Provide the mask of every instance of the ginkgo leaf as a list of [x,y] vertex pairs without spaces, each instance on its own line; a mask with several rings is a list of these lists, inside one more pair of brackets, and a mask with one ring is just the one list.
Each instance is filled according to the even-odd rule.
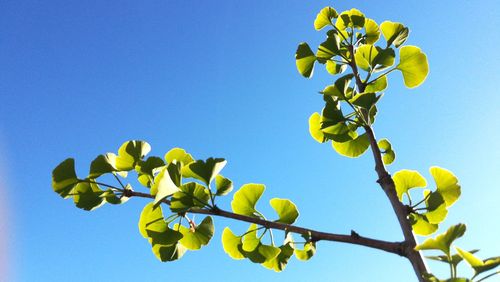
[[408,37],[409,33],[409,29],[402,24],[401,23],[386,21],[382,23],[380,27],[382,31],[383,35],[387,42],[387,46],[394,44],[397,49],[400,46],[405,42]]
[[227,226],[223,231],[222,236],[222,245],[225,252],[232,258],[236,260],[244,259],[246,257],[245,256],[242,252],[242,241],[240,236],[236,236]]
[[412,225],[413,232],[418,235],[426,236],[431,234],[435,232],[438,228],[438,226],[439,225],[430,223],[427,218],[423,215],[418,214],[414,213],[411,213],[409,217],[410,221]]
[[174,161],[179,162],[183,165],[187,165],[194,161],[193,157],[183,149],[181,148],[173,148],[166,153],[164,157],[167,163],[171,163]]
[[206,161],[200,160],[193,162],[186,166],[182,167],[182,176],[187,178],[191,177],[202,181],[206,184],[209,185],[218,173],[223,169],[227,162],[224,158],[208,158]]
[[172,180],[168,172],[167,167],[164,167],[160,172],[154,179],[154,183],[151,189],[157,191],[156,194],[154,202],[156,204],[160,202],[162,200],[178,191],[179,191],[179,189]]
[[452,243],[457,239],[463,236],[466,230],[465,224],[458,224],[452,226],[444,233],[438,235],[434,238],[430,238],[425,240],[422,244],[416,246],[415,250],[440,250],[446,255],[450,256],[450,248]]
[[344,30],[349,27],[358,28],[363,28],[365,24],[365,18],[364,14],[360,11],[354,8],[353,9],[346,11],[345,11],[340,14],[339,15],[335,24],[336,27],[341,30]]
[[231,205],[232,209],[234,213],[253,217],[257,217],[256,212],[255,206],[257,202],[260,198],[265,189],[265,186],[261,184],[244,184],[238,191],[234,193],[234,196]]
[[104,174],[109,173],[116,171],[117,171],[116,164],[116,155],[112,153],[106,153],[108,154],[100,155],[95,159],[91,162],[89,175],[88,177],[94,179]]
[[484,272],[495,268],[500,265],[500,256],[489,258],[485,260],[482,260],[478,258],[471,253],[463,250],[457,247],[455,247],[455,248],[460,256],[473,268],[475,272],[475,273],[474,277]]
[[295,204],[289,200],[285,199],[274,198],[270,200],[270,204],[277,213],[279,217],[278,222],[289,224],[293,224],[298,217],[299,213]]
[[320,143],[324,143],[327,140],[324,134],[321,129],[321,116],[319,113],[315,112],[310,116],[309,121],[309,130],[310,134],[313,138],[315,140]]
[[209,215],[202,220],[200,224],[193,228],[188,228],[184,226],[176,224],[174,225],[173,229],[178,231],[184,236],[180,239],[180,243],[189,250],[199,250],[202,246],[207,245],[213,236],[214,232],[214,227],[212,218]]
[[343,142],[338,142],[332,141],[332,146],[337,153],[346,157],[355,158],[360,156],[369,148],[370,144],[369,139],[365,133],[349,141]]
[[84,210],[91,211],[105,204],[104,198],[100,196],[105,192],[100,189],[96,183],[90,182],[79,182],[72,191],[73,195],[74,193],[73,199],[76,206]]
[[421,49],[415,46],[403,46],[400,50],[400,61],[396,68],[401,71],[404,79],[404,83],[406,87],[410,88],[414,88],[418,86],[424,82],[427,76],[429,71],[429,67],[426,54],[421,51]]
[[334,8],[330,7],[325,7],[318,13],[314,22],[314,27],[316,30],[320,30],[326,26],[331,24],[333,19],[338,17],[338,14]]
[[300,43],[295,54],[296,64],[297,69],[301,75],[307,78],[311,78],[313,74],[314,64],[316,60],[316,57],[311,49],[307,43],[303,42],[304,43]]
[[437,190],[441,195],[446,203],[446,206],[449,207],[457,201],[461,194],[461,188],[458,183],[458,179],[453,173],[448,170],[435,166],[430,168],[430,172],[434,179],[436,184]]
[[371,19],[367,18],[365,20],[365,25],[364,25],[366,33],[366,43],[369,44],[373,44],[377,42],[380,37],[380,31],[379,27],[375,21]]
[[54,191],[64,198],[68,198],[71,191],[78,182],[79,181],[76,175],[74,163],[74,158],[68,158],[62,162],[53,170],[52,175],[52,186]]
[[217,175],[215,179],[216,189],[216,194],[217,196],[221,196],[229,194],[233,189],[233,182],[229,179],[221,175]]
[[400,201],[403,199],[403,195],[411,189],[419,187],[426,187],[427,183],[424,177],[417,171],[404,169],[397,172],[392,176],[394,181],[397,194]]
[[147,142],[138,140],[131,140],[133,141],[128,141],[122,144],[118,151],[118,155],[116,158],[116,169],[121,170],[127,171],[135,168],[136,163],[151,151],[151,146]]
[[260,243],[260,238],[258,238],[257,233],[258,228],[256,224],[251,224],[246,233],[242,237],[242,247],[243,251],[247,252],[251,252],[255,250],[258,247]]
[[366,92],[372,92],[377,93],[375,92],[380,92],[386,89],[388,85],[386,76],[382,76],[366,86],[365,91]]

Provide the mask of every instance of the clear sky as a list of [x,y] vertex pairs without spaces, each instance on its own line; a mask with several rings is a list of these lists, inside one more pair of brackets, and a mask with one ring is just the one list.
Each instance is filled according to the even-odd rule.
[[[301,213],[297,225],[338,233],[349,233],[352,228],[362,235],[388,240],[399,240],[403,238],[387,200],[377,185],[371,156],[367,154],[358,159],[348,159],[337,155],[328,144],[318,144],[309,136],[307,120],[310,114],[323,108],[321,97],[315,94],[332,80],[319,70],[311,81],[300,77],[295,68],[294,53],[299,42],[306,41],[315,46],[324,39],[324,34],[315,31],[312,24],[317,12],[328,4],[341,11],[355,7],[380,23],[384,20],[401,21],[412,29],[408,43],[420,46],[428,56],[431,70],[427,81],[415,90],[404,89],[400,73],[390,74],[389,89],[381,102],[375,130],[378,137],[389,137],[397,153],[396,162],[388,168],[393,172],[405,168],[418,170],[432,183],[428,170],[432,164],[448,168],[458,176],[462,185],[462,198],[452,208],[440,231],[457,222],[467,222],[469,232],[457,243],[465,249],[480,248],[478,255],[484,258],[500,254],[498,214],[500,155],[499,95],[498,90],[500,57],[496,49],[499,45],[500,7],[496,1],[96,1],[47,1],[1,0],[0,5],[0,199],[0,273],[9,281],[232,281],[414,281],[410,263],[396,256],[356,246],[319,242],[317,256],[305,263],[292,259],[284,273],[277,274],[249,261],[234,261],[223,252],[219,238],[224,225],[243,233],[246,225],[216,218],[216,235],[210,245],[173,263],[159,263],[136,228],[139,214],[147,200],[135,198],[122,206],[107,206],[90,213],[77,209],[70,200],[63,201],[51,188],[51,170],[68,156],[76,157],[79,175],[86,175],[91,160],[99,154],[115,150],[127,139],[146,139],[153,147],[152,153],[161,156],[171,147],[181,146],[198,158],[223,157],[229,161],[223,173],[239,186],[250,181],[268,185],[258,208],[272,215],[267,203],[272,197],[285,197],[295,201]],[[446,270],[432,262],[431,269],[446,276]],[[230,195],[219,204],[229,209]]]

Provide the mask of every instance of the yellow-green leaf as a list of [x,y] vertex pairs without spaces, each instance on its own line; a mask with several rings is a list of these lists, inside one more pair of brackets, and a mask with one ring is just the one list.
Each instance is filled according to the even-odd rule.
[[222,236],[222,243],[224,251],[232,258],[236,260],[244,259],[245,255],[241,252],[242,250],[242,243],[241,238],[240,236],[236,236],[227,226],[223,231]]
[[74,158],[68,158],[62,162],[53,170],[52,175],[52,186],[54,191],[64,198],[67,198],[78,181],[75,170],[74,163]]
[[233,182],[229,179],[221,175],[217,175],[215,179],[216,189],[216,195],[221,196],[229,194],[233,189]]
[[334,8],[330,7],[325,7],[318,13],[314,22],[314,26],[316,30],[320,30],[326,26],[331,24],[333,18],[337,18],[338,14]]
[[156,204],[162,200],[178,191],[179,191],[179,189],[172,180],[168,172],[167,167],[164,167],[160,172],[155,178],[154,180],[154,184],[151,189],[153,191],[157,191],[156,194],[154,202]]
[[338,17],[335,25],[338,29],[343,30],[344,30],[348,27],[361,28],[363,28],[365,24],[365,18],[364,14],[360,11],[354,8],[353,9],[346,11],[342,12]]
[[215,177],[223,169],[227,162],[224,158],[208,158],[206,161],[200,160],[193,162],[186,166],[182,167],[182,176],[187,178],[191,177],[202,181],[206,184],[209,185]]
[[255,250],[259,245],[260,244],[260,240],[257,236],[257,229],[258,229],[256,224],[251,224],[247,231],[245,235],[243,235],[242,242],[242,250],[246,252],[251,252]]
[[420,235],[425,236],[429,235],[433,233],[438,229],[438,225],[430,223],[426,217],[422,215],[413,213],[411,213],[409,218],[412,225],[413,232],[416,234]]
[[355,158],[360,156],[367,150],[370,145],[370,143],[366,133],[358,136],[352,140],[340,143],[338,142],[332,141],[332,146],[337,153],[346,157]]
[[193,157],[183,149],[181,148],[174,148],[172,149],[166,153],[164,157],[167,163],[172,163],[173,161],[180,162],[183,166],[189,164],[194,161]]
[[277,213],[279,217],[278,222],[289,224],[293,224],[298,217],[299,213],[295,204],[289,200],[287,199],[274,198],[270,200],[270,204]]
[[265,189],[265,186],[261,184],[244,184],[238,191],[234,193],[234,196],[231,205],[233,212],[239,214],[253,217],[257,217],[256,212],[255,206],[257,202],[260,198]]
[[314,64],[316,60],[316,57],[311,49],[307,43],[303,42],[304,43],[300,43],[295,54],[296,64],[297,69],[301,75],[307,78],[311,78],[313,74]]
[[74,202],[78,208],[80,208],[89,211],[93,210],[101,206],[105,203],[104,198],[100,196],[105,192],[99,188],[97,184],[85,182],[81,182],[76,185],[72,191]]
[[415,46],[403,46],[400,50],[400,61],[398,65],[397,64],[397,69],[401,71],[404,79],[404,83],[406,87],[410,88],[414,88],[418,86],[424,82],[428,74],[429,70],[428,62],[427,57],[421,50],[421,49]]
[[201,223],[192,229],[181,225],[175,224],[173,228],[174,230],[178,230],[184,236],[180,239],[180,243],[189,250],[199,250],[202,246],[207,245],[213,236],[214,232],[214,227],[212,217],[208,216],[203,219]]
[[382,76],[366,86],[365,91],[366,92],[372,92],[377,93],[375,92],[380,92],[386,89],[388,84],[387,82],[387,78],[386,76]]
[[116,168],[119,170],[127,171],[135,168],[136,163],[140,160],[147,154],[151,151],[151,146],[147,142],[143,141],[135,140],[125,142],[118,150],[118,155],[116,158]]
[[404,169],[397,172],[393,175],[393,179],[398,197],[400,201],[402,201],[403,195],[413,188],[422,187],[422,188],[427,186],[427,183],[424,177],[417,171]]
[[325,136],[321,130],[321,116],[319,113],[315,112],[310,116],[309,121],[309,130],[310,134],[313,138],[315,140],[320,143],[324,143],[327,140]]
[[466,230],[465,224],[458,224],[452,226],[444,233],[438,235],[434,238],[430,238],[425,240],[422,244],[418,245],[415,249],[419,251],[420,250],[441,250],[445,254],[449,256],[450,254],[450,248],[452,243],[457,239],[463,236]]
[[430,168],[430,172],[434,179],[437,187],[437,192],[439,192],[443,198],[446,203],[447,208],[452,205],[457,201],[461,194],[461,188],[458,183],[458,179],[453,173],[448,170],[435,166]]
[[382,23],[380,27],[382,31],[383,35],[387,42],[387,46],[394,44],[396,48],[397,48],[405,42],[408,37],[409,33],[409,29],[402,24],[401,23],[386,21]]
[[366,33],[366,43],[369,44],[373,44],[377,42],[380,37],[380,31],[379,27],[375,21],[371,19],[367,18],[365,21],[365,25],[364,25]]

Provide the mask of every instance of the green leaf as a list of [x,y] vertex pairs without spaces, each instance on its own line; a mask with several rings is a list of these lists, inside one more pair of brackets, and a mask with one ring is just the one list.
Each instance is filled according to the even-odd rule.
[[427,210],[424,214],[428,221],[433,224],[438,224],[442,222],[446,217],[448,212],[443,198],[440,193],[436,192],[432,192],[429,190],[424,190],[424,196]]
[[175,161],[182,164],[184,166],[189,164],[194,161],[193,157],[184,150],[185,149],[179,148],[174,148],[172,149],[166,153],[164,157],[167,163],[171,163]]
[[153,245],[152,250],[155,255],[159,260],[163,262],[172,261],[179,259],[184,255],[187,250],[186,248],[179,243],[177,243],[173,245],[167,245],[157,244]]
[[272,259],[262,264],[266,268],[274,270],[276,272],[280,272],[284,270],[291,256],[293,255],[294,251],[291,241],[279,247],[280,251],[279,255]]
[[189,182],[181,186],[179,192],[174,193],[171,199],[171,203],[170,208],[172,212],[184,212],[188,210],[193,207],[202,208],[208,205],[208,201],[210,197],[209,192],[207,188],[197,183],[193,182]]
[[237,236],[227,227],[223,230],[222,237],[222,243],[224,251],[232,258],[236,260],[244,259],[246,257],[245,256],[242,252],[242,244],[241,237]]
[[295,204],[289,200],[287,199],[274,198],[270,200],[270,204],[272,207],[277,213],[279,217],[278,222],[289,224],[293,224],[298,217],[299,213]]
[[316,56],[319,60],[327,60],[332,58],[340,53],[340,40],[337,34],[333,33],[330,33],[332,34],[328,36],[326,41],[320,44],[317,51]]
[[383,76],[381,77],[367,85],[365,89],[365,92],[380,92],[386,89],[388,84],[387,81],[387,77],[385,76]]
[[352,140],[341,143],[332,141],[332,145],[335,151],[341,155],[348,157],[355,158],[360,156],[367,150],[370,145],[370,143],[366,133],[358,136]]
[[334,75],[339,74],[345,71],[347,67],[347,65],[345,64],[337,64],[336,62],[329,60],[327,60],[326,63],[326,69],[329,74]]
[[182,175],[187,178],[192,177],[204,182],[205,184],[209,185],[218,173],[223,169],[227,162],[224,158],[208,158],[206,161],[200,160],[193,162],[186,166],[182,168]]
[[382,95],[377,96],[375,93],[359,93],[351,99],[350,100],[351,103],[357,106],[368,110],[380,99]]
[[214,232],[214,227],[212,218],[210,216],[206,216],[200,224],[193,229],[181,225],[175,224],[173,229],[178,229],[183,236],[180,240],[180,243],[189,250],[199,250],[202,246],[207,245],[213,236]]
[[[101,196],[101,197],[105,199],[105,201],[111,204],[115,205],[122,204],[128,201],[130,198],[122,195],[119,197],[110,189],[108,189],[102,193]],[[133,191],[129,183],[125,188],[127,190]]]
[[391,151],[386,152],[382,157],[383,162],[385,165],[389,165],[392,164],[395,159],[396,156],[394,151],[391,150]]
[[53,170],[52,175],[52,186],[54,191],[64,198],[67,198],[76,184],[80,181],[77,178],[74,165],[74,158],[68,158],[62,162]]
[[346,75],[341,77],[337,79],[333,85],[328,86],[322,91],[320,93],[325,95],[337,97],[343,99],[345,98],[350,84],[353,77],[353,74],[348,74]]
[[149,153],[151,149],[150,145],[146,141],[133,140],[125,142],[118,150],[118,155],[116,158],[116,168],[121,171],[127,171],[133,169],[138,161],[142,159],[145,155]]
[[394,49],[390,48],[386,49],[381,49],[380,47],[376,47],[376,49],[378,53],[373,62],[374,67],[374,71],[377,72],[387,69],[389,67],[394,65],[395,59],[395,53]]
[[429,72],[429,68],[427,60],[427,56],[421,51],[421,49],[415,46],[405,46],[400,49],[400,61],[398,65],[397,64],[397,69],[401,71],[404,79],[404,83],[406,87],[410,88],[414,88],[418,86],[424,82]]
[[314,242],[309,242],[305,244],[304,243],[304,247],[302,250],[298,249],[295,249],[295,255],[299,260],[306,261],[310,259],[315,253],[316,251],[316,247]]
[[465,224],[458,224],[450,227],[446,232],[436,236],[435,238],[430,238],[426,240],[420,245],[416,246],[415,250],[419,251],[422,250],[440,250],[446,255],[450,256],[450,248],[452,243],[457,239],[463,236],[466,230]]
[[380,25],[383,35],[387,42],[387,46],[394,44],[397,49],[400,46],[405,42],[408,37],[409,33],[409,29],[408,28],[403,26],[403,24],[395,22],[385,21]]
[[[455,254],[451,256],[451,261],[446,255],[434,256],[426,256],[426,258],[437,261],[440,261],[448,264],[450,263],[454,266],[456,267],[463,259],[459,254]],[[475,249],[468,252],[472,253],[472,254],[477,252],[480,250]]]
[[402,201],[403,195],[413,188],[422,187],[426,187],[427,185],[425,178],[417,171],[404,169],[397,172],[393,175],[393,179],[398,197],[400,201]]
[[217,196],[221,196],[229,194],[233,189],[233,183],[230,179],[226,178],[221,175],[217,175],[215,179],[216,189],[217,192],[216,193]]
[[356,65],[360,68],[366,71],[369,71],[373,66],[374,68],[374,63],[375,59],[378,54],[378,50],[372,45],[366,44],[368,45],[363,45],[356,49],[355,56],[354,56],[356,61]]
[[412,213],[411,213],[409,217],[410,219],[410,223],[412,224],[412,228],[414,233],[420,235],[425,236],[429,235],[433,233],[438,229],[438,225],[430,223],[427,218],[423,215]]
[[309,130],[310,134],[313,138],[315,140],[320,143],[324,143],[327,140],[325,136],[321,130],[321,116],[319,113],[315,112],[310,116],[309,121]]
[[95,159],[91,162],[89,175],[88,177],[94,179],[104,174],[113,172],[117,170],[115,165],[116,161],[116,155],[112,153],[108,153],[104,155],[100,155]]
[[255,206],[257,202],[260,198],[265,189],[265,186],[261,184],[244,184],[238,191],[234,193],[234,196],[231,205],[232,209],[234,213],[253,217],[257,217],[256,212]]
[[243,236],[242,246],[242,250],[246,252],[251,252],[255,250],[259,245],[261,242],[260,243],[260,238],[257,237],[257,231],[258,229],[256,224],[251,224],[247,231]]
[[375,21],[371,19],[367,18],[366,17],[364,28],[365,26],[366,36],[366,43],[369,44],[373,44],[377,42],[380,37],[380,31],[379,27]]
[[389,165],[390,164],[394,161],[395,157],[395,153],[392,149],[392,146],[388,140],[384,138],[385,139],[381,139],[378,143],[378,145],[381,150],[383,155],[382,158],[385,165]]
[[460,256],[473,268],[475,272],[475,273],[474,277],[484,272],[495,268],[499,265],[500,265],[500,257],[495,257],[489,258],[485,260],[484,261],[476,257],[471,253],[463,250],[457,247],[455,247],[455,248]]
[[311,78],[313,74],[314,64],[316,60],[316,57],[311,49],[307,43],[303,42],[304,43],[300,43],[295,54],[296,64],[297,69],[301,75],[307,78]]
[[276,247],[262,244],[260,243],[253,251],[249,252],[247,252],[243,251],[243,252],[247,258],[251,260],[252,262],[257,263],[263,264],[270,261],[274,259],[279,255],[280,251],[280,249]]
[[353,9],[346,11],[342,12],[338,17],[335,25],[338,29],[343,30],[344,30],[349,27],[359,28],[363,28],[365,24],[365,17],[363,13],[358,10],[353,8]]
[[99,188],[97,184],[93,183],[84,182],[80,182],[73,189],[72,193],[75,194],[73,198],[76,205],[79,208],[89,211],[93,210],[101,206],[105,203],[104,198],[100,197],[104,192]]
[[154,231],[157,230],[161,230],[166,223],[165,223],[163,215],[161,206],[155,206],[154,203],[148,203],[143,209],[140,215],[138,226],[140,234],[145,238],[149,238],[147,232],[147,228]]
[[388,139],[384,138],[380,140],[379,139],[378,143],[377,143],[380,149],[380,150],[385,151],[390,151],[392,150],[392,146]]
[[452,205],[457,201],[461,194],[461,188],[459,184],[458,185],[458,180],[456,176],[451,172],[445,169],[435,166],[430,168],[430,172],[434,179],[437,187],[437,192],[439,192],[443,198],[446,203],[447,208]]
[[334,8],[330,7],[325,7],[318,13],[314,22],[314,26],[316,30],[320,30],[326,26],[331,25],[332,19],[337,18],[338,14]]
[[138,173],[141,174],[146,174],[152,176],[153,176],[155,170],[165,165],[164,161],[159,157],[151,156],[145,161],[139,161],[135,168]]
[[154,179],[154,183],[151,189],[153,191],[157,191],[156,194],[155,198],[154,203],[157,204],[164,199],[178,191],[179,191],[179,189],[172,180],[168,172],[167,167],[164,167],[160,172]]

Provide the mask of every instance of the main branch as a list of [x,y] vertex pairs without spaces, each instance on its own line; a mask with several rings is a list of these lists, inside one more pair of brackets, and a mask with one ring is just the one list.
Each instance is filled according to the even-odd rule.
[[[397,254],[402,256],[404,253],[404,246],[403,242],[391,242],[368,238],[358,235],[356,232],[352,231],[350,235],[337,234],[318,231],[289,224],[282,223],[274,221],[265,220],[261,218],[253,217],[237,214],[214,207],[216,208],[206,209],[193,208],[189,210],[189,213],[211,215],[234,219],[240,221],[258,224],[266,228],[286,231],[308,236],[310,235],[313,241],[320,241],[320,240],[346,243],[363,246],[385,251],[390,253]],[[124,196],[131,197],[138,197],[154,199],[154,196],[144,193],[127,190],[124,191]],[[170,206],[170,201],[165,198],[162,202]]]

